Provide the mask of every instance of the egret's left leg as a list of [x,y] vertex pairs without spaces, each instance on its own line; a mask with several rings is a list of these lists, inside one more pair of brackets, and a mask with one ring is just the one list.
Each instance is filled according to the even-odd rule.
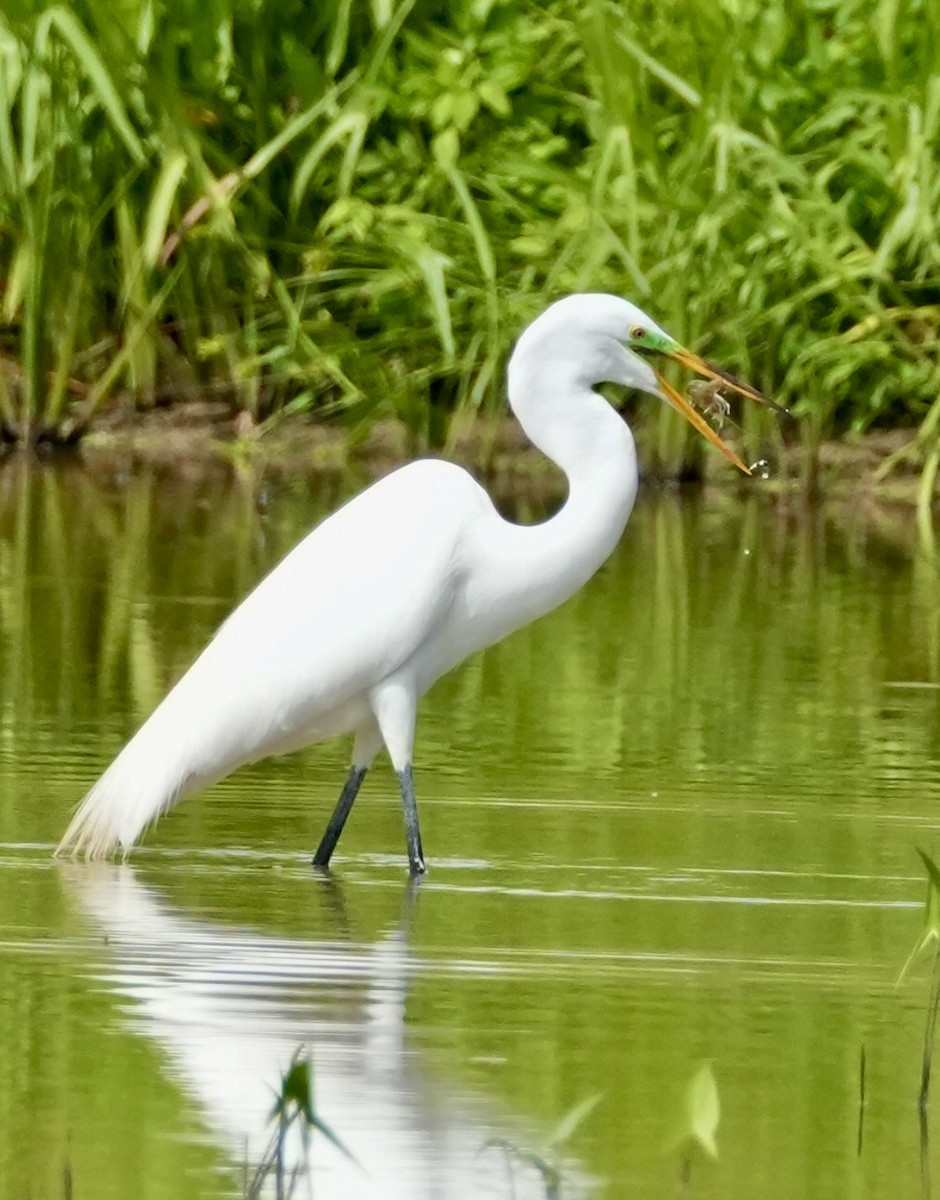
[[403,806],[410,874],[413,878],[424,873],[426,869],[422,848],[413,775],[412,764],[417,698],[414,688],[408,680],[388,680],[370,694],[371,706],[399,781]]
[[377,726],[373,725],[356,733],[350,771],[339,799],[313,859],[313,865],[319,868],[326,868],[341,834],[369,766],[382,744],[382,737]]

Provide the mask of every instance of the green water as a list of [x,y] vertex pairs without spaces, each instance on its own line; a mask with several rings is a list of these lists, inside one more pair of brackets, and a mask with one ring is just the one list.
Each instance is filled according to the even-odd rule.
[[[245,770],[166,817],[125,867],[62,867],[49,858],[74,803],[250,584],[358,481],[274,483],[151,475],[92,480],[78,470],[6,466],[0,487],[0,1197],[162,1198],[241,1195],[241,1161],[259,1158],[277,1079],[300,1044],[313,1052],[319,1110],[367,1168],[359,1173],[315,1137],[314,1186],[317,1197],[510,1197],[503,1157],[480,1146],[494,1136],[534,1151],[567,1110],[598,1092],[602,1100],[565,1146],[566,1194],[787,1198],[918,1194],[936,1150],[923,1151],[916,1113],[929,964],[895,990],[897,972],[919,931],[924,885],[914,846],[940,853],[940,629],[936,567],[903,513],[787,509],[754,491],[745,500],[644,495],[617,555],[569,605],[443,679],[425,700],[418,729],[417,782],[429,876],[410,897],[395,780],[384,763],[370,775],[336,855],[332,887],[307,866],[345,773],[348,748],[338,743]],[[675,1148],[687,1081],[709,1060],[721,1099],[717,1162]],[[545,1194],[532,1170],[517,1168],[518,1198]],[[861,1053],[865,1052],[864,1116],[859,1147]],[[519,505],[528,520],[547,511],[535,501]]]

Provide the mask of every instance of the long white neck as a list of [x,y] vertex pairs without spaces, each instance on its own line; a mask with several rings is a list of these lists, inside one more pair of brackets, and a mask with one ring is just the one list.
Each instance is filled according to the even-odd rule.
[[488,569],[474,590],[478,603],[492,611],[495,636],[500,636],[553,609],[580,588],[596,572],[617,545],[632,510],[637,490],[637,466],[633,437],[627,425],[585,379],[556,370],[556,364],[526,362],[510,365],[509,402],[531,442],[562,469],[568,480],[568,499],[554,517],[537,526],[521,526],[501,521],[488,546]]

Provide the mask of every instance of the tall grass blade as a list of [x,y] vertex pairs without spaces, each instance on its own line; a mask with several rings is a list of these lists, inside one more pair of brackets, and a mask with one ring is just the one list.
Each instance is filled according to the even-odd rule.
[[145,220],[141,246],[143,263],[149,268],[156,266],[169,229],[171,213],[180,187],[189,166],[187,156],[180,150],[166,159],[157,178]]
[[115,130],[133,160],[138,163],[143,163],[145,156],[144,147],[135,131],[109,72],[85,30],[70,10],[57,6],[47,11],[44,19],[50,26],[55,28],[69,47],[84,70],[95,94]]

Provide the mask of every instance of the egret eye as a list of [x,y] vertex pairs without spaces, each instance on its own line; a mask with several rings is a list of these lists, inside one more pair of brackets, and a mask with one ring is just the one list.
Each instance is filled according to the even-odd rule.
[[[56,851],[95,858],[129,850],[146,826],[202,784],[223,778],[244,763],[343,733],[354,738],[350,770],[311,864],[325,871],[373,757],[384,744],[391,754],[401,793],[410,875],[425,873],[412,768],[415,717],[420,696],[440,675],[476,649],[491,645],[573,594],[611,553],[629,518],[638,485],[635,441],[594,388],[605,381],[633,387],[669,404],[745,475],[750,470],[694,405],[649,364],[655,352],[713,381],[689,392],[698,407],[718,404],[725,388],[762,402],[759,392],[675,342],[646,313],[614,295],[571,295],[552,306],[521,335],[509,364],[509,401],[524,434],[565,473],[570,500],[553,516],[532,527],[506,521],[462,467],[429,459],[401,467],[367,489],[311,531],[222,624],[211,642],[83,798]],[[624,321],[636,313],[650,324],[629,326],[624,340]]]

